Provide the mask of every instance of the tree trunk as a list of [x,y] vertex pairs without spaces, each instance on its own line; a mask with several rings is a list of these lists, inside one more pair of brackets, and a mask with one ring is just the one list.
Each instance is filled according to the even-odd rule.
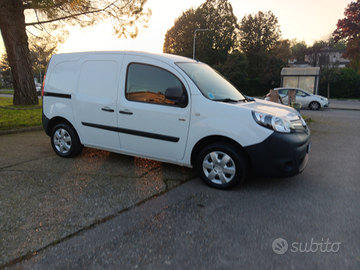
[[38,104],[38,97],[37,97],[35,85],[30,62],[30,53],[28,45],[28,39],[26,33],[23,0],[0,0],[0,27],[5,46],[11,69],[13,77],[14,95],[13,101],[15,105],[27,105]]
[[327,85],[327,97],[329,100],[330,96],[330,82],[328,82]]

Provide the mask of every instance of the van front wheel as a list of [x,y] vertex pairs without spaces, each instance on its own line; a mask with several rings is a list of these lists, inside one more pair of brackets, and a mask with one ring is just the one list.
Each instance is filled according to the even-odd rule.
[[227,189],[232,188],[244,181],[246,178],[248,169],[246,160],[239,149],[230,144],[224,143],[215,143],[207,146],[199,153],[196,166],[201,179],[210,186],[221,189]]
[[73,127],[66,123],[62,123],[55,126],[52,131],[51,136],[51,144],[56,154],[62,157],[74,157],[78,155],[82,151],[83,147],[81,144],[77,134]]

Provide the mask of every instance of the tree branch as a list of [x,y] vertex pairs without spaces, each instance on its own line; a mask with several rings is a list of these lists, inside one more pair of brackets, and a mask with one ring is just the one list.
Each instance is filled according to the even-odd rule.
[[[50,23],[61,20],[65,20],[68,19],[73,18],[84,15],[91,14],[99,13],[105,11],[115,4],[115,3],[119,1],[117,0],[111,3],[107,6],[101,9],[96,9],[91,11],[87,11],[66,16],[48,20],[42,21],[40,21],[28,23],[24,24],[27,26],[34,26],[34,25]],[[127,5],[130,3],[127,3],[123,8]]]

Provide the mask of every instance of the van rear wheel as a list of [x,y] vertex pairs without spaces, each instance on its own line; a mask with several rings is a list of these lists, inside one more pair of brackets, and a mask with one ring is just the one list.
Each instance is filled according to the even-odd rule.
[[74,157],[78,155],[82,151],[83,147],[80,142],[79,138],[76,132],[72,126],[66,123],[62,123],[56,125],[53,129],[51,135],[51,144],[56,154],[62,157]]
[[230,144],[224,143],[214,143],[205,147],[198,155],[196,166],[201,179],[209,186],[220,189],[227,189],[232,188],[245,181],[248,171],[247,162],[243,155],[239,149]]

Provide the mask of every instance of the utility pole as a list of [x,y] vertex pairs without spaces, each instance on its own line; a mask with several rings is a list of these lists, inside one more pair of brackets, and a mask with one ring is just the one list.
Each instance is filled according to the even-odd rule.
[[196,38],[196,32],[199,31],[211,31],[208,29],[197,29],[194,31],[193,46],[193,59],[195,59],[195,48],[196,40],[195,42]]

